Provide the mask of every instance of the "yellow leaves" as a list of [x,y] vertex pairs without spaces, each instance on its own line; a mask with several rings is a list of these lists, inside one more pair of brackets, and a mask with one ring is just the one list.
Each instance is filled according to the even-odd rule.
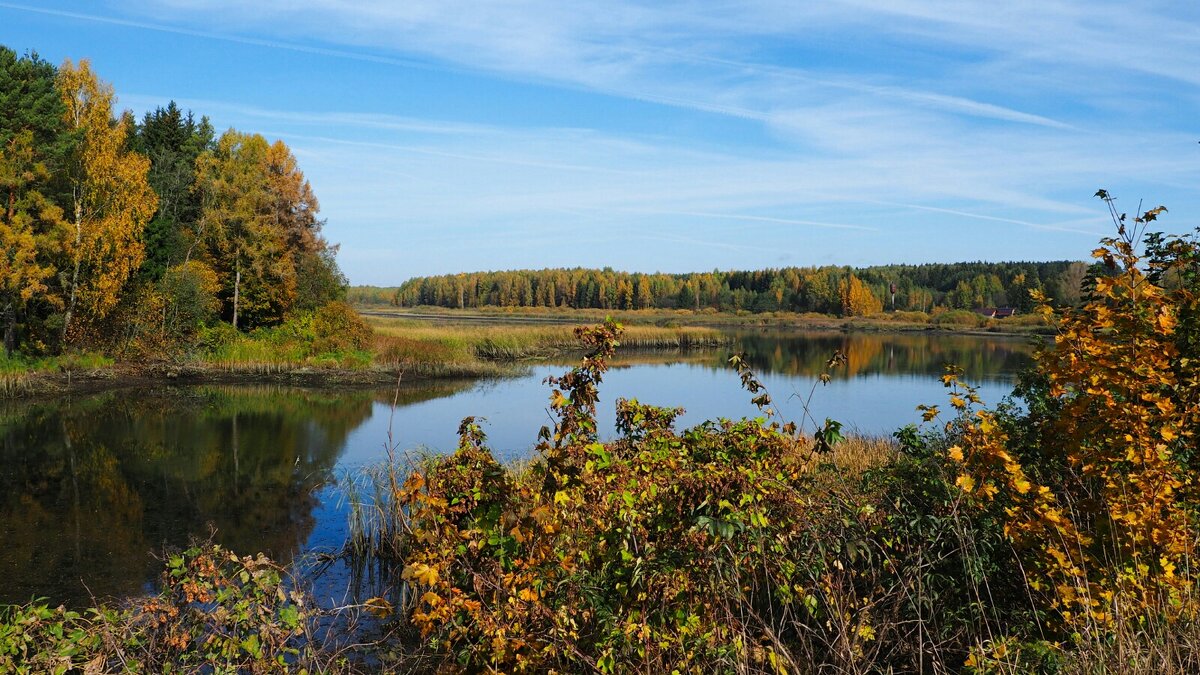
[[381,597],[372,597],[364,602],[364,606],[369,613],[379,618],[385,618],[391,615],[394,611],[393,605],[387,600]]
[[1029,492],[1031,488],[1031,484],[1030,481],[1022,477],[1014,480],[1013,484],[1018,493],[1025,494]]
[[1160,564],[1162,568],[1164,576],[1168,579],[1171,579],[1175,576],[1174,573],[1176,566],[1171,560],[1164,556],[1160,558]]
[[116,304],[126,281],[141,265],[144,254],[142,234],[145,225],[157,208],[158,198],[146,179],[151,164],[146,157],[126,150],[129,123],[124,117],[114,124],[112,107],[113,93],[111,86],[101,82],[92,71],[86,59],[75,65],[69,59],[59,70],[57,83],[66,110],[65,119],[67,130],[80,135],[79,146],[66,174],[74,201],[70,227],[64,229],[61,244],[71,268],[65,281],[69,297],[63,333],[68,333],[71,316],[76,310],[92,319],[102,319]]
[[402,578],[413,582],[420,585],[429,586],[436,584],[439,578],[439,574],[436,568],[422,563],[414,563],[406,566],[402,574]]
[[948,450],[948,456],[954,461],[960,463],[964,461],[964,456],[963,449],[959,446],[955,445]]
[[955,484],[966,493],[970,493],[975,489],[976,481],[970,474],[960,474],[956,479]]
[[1163,440],[1167,442],[1170,442],[1178,438],[1178,434],[1175,429],[1169,426],[1164,426],[1160,431],[1160,435]]
[[539,595],[537,591],[532,588],[525,587],[527,588],[521,588],[516,595],[522,600],[529,602],[535,601],[539,599]]
[[853,274],[839,281],[839,294],[842,306],[843,316],[861,316],[873,314],[882,311],[883,307],[882,301],[874,295],[871,289]]
[[964,410],[966,407],[966,401],[960,397],[956,395],[951,395],[950,400],[951,405],[957,410]]

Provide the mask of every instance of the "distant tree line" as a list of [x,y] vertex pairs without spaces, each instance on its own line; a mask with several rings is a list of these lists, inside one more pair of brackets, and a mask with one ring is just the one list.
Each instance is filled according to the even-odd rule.
[[347,289],[346,302],[358,306],[390,306],[394,304],[397,287],[384,287],[363,285],[361,286],[352,286]]
[[836,266],[679,274],[645,274],[581,268],[482,272],[411,278],[395,291],[393,303],[400,306],[435,306],[455,308],[499,307],[559,307],[605,309],[679,309],[764,312],[771,311],[815,312],[845,316],[867,315],[893,308],[892,285],[895,289],[894,309],[930,312],[937,308],[956,309],[1009,306],[1025,312],[1033,308],[1030,291],[1041,290],[1061,304],[1077,304],[1088,267],[1082,262],[1057,261],[1053,262],[978,262],[943,264],[893,265],[858,268]]
[[114,113],[114,90],[93,72],[87,59],[54,66],[33,53],[22,56],[0,45],[0,324],[5,352],[56,353],[66,348],[137,344],[165,348],[222,319],[240,330],[279,323],[289,313],[314,308],[344,296],[346,282],[334,259],[336,249],[322,237],[318,202],[287,145],[230,129],[218,137],[208,119],[181,111],[173,101],[136,119],[131,112]]

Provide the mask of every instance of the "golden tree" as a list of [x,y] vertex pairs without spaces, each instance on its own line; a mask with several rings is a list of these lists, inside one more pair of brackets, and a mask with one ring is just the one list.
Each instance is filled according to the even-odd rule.
[[271,147],[261,135],[243,133],[230,129],[221,136],[214,150],[202,154],[197,160],[196,189],[202,197],[202,216],[192,234],[193,242],[189,254],[198,247],[208,256],[214,269],[224,278],[231,305],[231,322],[236,327],[244,316],[250,324],[269,323],[282,317],[295,300],[297,284],[295,262],[291,254],[298,247],[323,245],[317,234],[319,227],[315,220],[316,202],[289,152],[281,142]]
[[66,108],[65,118],[67,130],[78,135],[79,141],[68,170],[71,199],[70,227],[63,243],[66,262],[64,290],[66,305],[63,327],[63,340],[69,340],[77,314],[92,320],[102,319],[116,304],[125,281],[139,268],[143,259],[142,230],[157,208],[157,197],[146,178],[151,164],[145,156],[125,150],[130,121],[126,116],[114,123],[112,108],[114,96],[111,86],[98,80],[85,59],[76,66],[68,59],[59,70],[58,87]]
[[855,275],[851,274],[839,282],[839,294],[841,301],[843,316],[863,316],[877,313],[882,311],[882,301],[874,295],[870,288]]

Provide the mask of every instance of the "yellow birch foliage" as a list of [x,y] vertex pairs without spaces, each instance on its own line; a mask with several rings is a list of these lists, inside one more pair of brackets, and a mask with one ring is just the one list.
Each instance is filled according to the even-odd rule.
[[[1179,311],[1195,302],[1186,288],[1165,289],[1152,283],[1136,250],[1140,228],[1164,210],[1159,207],[1134,219],[1134,233],[1118,218],[1118,237],[1105,239],[1093,254],[1108,272],[1095,278],[1094,290],[1081,307],[1065,309],[1053,348],[1038,355],[1039,368],[1049,380],[1050,396],[1063,406],[1039,434],[1041,461],[1061,462],[1068,472],[1054,485],[1038,485],[1008,452],[1005,437],[987,412],[979,412],[966,426],[961,447],[951,448],[950,459],[963,465],[958,487],[982,501],[1002,499],[1007,508],[1006,533],[1035,553],[1033,588],[1046,591],[1067,622],[1109,626],[1116,606],[1141,617],[1157,614],[1172,618],[1195,615],[1191,592],[1196,531],[1188,513],[1197,501],[1197,486],[1189,465],[1196,442],[1194,431],[1200,423],[1200,371],[1177,348],[1176,324]],[[1040,311],[1049,317],[1053,310],[1039,293]]]
[[65,238],[67,315],[64,332],[69,338],[71,318],[76,314],[88,320],[101,319],[115,306],[125,282],[141,265],[144,255],[142,231],[157,208],[157,197],[147,180],[150,163],[148,158],[125,149],[129,119],[113,121],[112,106],[114,97],[111,85],[99,81],[87,60],[81,60],[77,66],[67,59],[59,70],[58,87],[66,108],[65,118],[67,130],[78,134],[79,142],[69,172],[73,212],[66,215],[71,225]]

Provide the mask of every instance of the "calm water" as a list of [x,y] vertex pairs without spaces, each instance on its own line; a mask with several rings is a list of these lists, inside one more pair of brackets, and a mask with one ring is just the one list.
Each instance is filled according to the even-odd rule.
[[[345,509],[330,485],[346,473],[385,457],[389,434],[398,447],[453,450],[458,422],[466,415],[481,416],[496,454],[507,459],[527,456],[541,426],[549,423],[545,376],[563,371],[565,364],[533,366],[526,375],[502,380],[405,385],[393,410],[394,392],[320,391],[256,387],[179,387],[137,391],[125,390],[34,404],[0,402],[0,604],[47,596],[52,602],[79,606],[95,596],[125,596],[148,589],[161,566],[153,555],[214,531],[216,540],[240,552],[264,551],[286,563],[302,552],[338,546],[344,534]],[[945,392],[937,378],[946,362],[961,364],[987,402],[996,402],[1010,391],[1015,374],[1028,363],[1032,348],[1024,340],[940,335],[809,335],[741,334],[738,341],[786,417],[799,420],[822,365],[837,348],[848,354],[850,364],[835,373],[833,382],[812,392],[810,411],[818,421],[830,416],[863,433],[884,434],[919,420],[915,405],[945,402]],[[735,374],[724,365],[728,350],[684,354],[640,354],[618,357],[601,388],[600,421],[611,437],[615,398],[627,396],[647,403],[685,407],[684,427],[712,417],[756,415]]]

